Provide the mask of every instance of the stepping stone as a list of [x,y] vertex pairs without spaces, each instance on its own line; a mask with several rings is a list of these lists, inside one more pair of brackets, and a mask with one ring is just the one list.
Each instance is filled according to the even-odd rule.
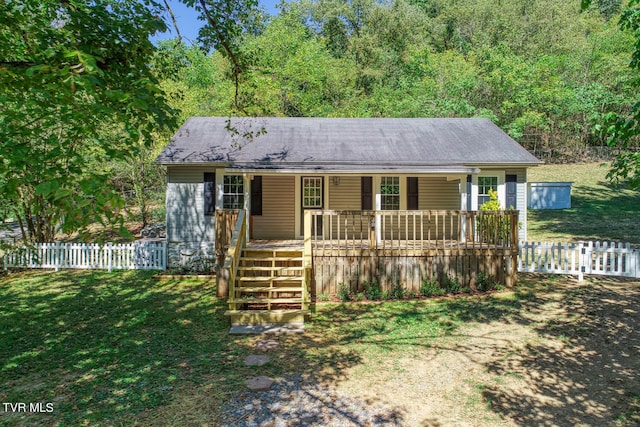
[[263,351],[273,350],[279,346],[279,342],[275,340],[269,339],[265,339],[267,340],[260,340],[255,343],[254,346],[257,349]]
[[254,391],[268,391],[274,383],[274,380],[268,377],[262,376],[257,377],[253,377],[247,380],[246,384],[249,390]]
[[245,365],[250,366],[262,366],[269,362],[269,357],[265,355],[250,355],[246,357],[244,361]]

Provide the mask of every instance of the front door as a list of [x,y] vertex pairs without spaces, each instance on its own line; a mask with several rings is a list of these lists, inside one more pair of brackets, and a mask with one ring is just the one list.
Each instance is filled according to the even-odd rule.
[[[301,197],[301,211],[302,217],[300,223],[301,227],[300,234],[304,236],[304,216],[305,210],[319,210],[323,209],[323,191],[324,177],[301,177],[301,188],[302,192]],[[316,233],[319,234],[322,232],[322,217],[318,216],[316,223]]]

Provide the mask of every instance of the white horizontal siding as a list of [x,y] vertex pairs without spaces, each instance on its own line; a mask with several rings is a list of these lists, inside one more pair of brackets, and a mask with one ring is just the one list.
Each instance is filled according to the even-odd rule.
[[202,242],[215,240],[214,216],[204,216],[204,172],[214,172],[214,170],[201,167],[187,168],[181,167],[167,169],[166,213],[167,237],[167,242]]
[[519,210],[519,221],[520,225],[519,232],[519,240],[523,241],[527,239],[527,178],[526,169],[508,169],[505,174],[512,175],[517,175],[516,191],[517,191],[516,209]]
[[204,173],[207,172],[215,172],[215,169],[210,167],[198,166],[194,166],[186,167],[183,166],[179,167],[169,167],[167,170],[167,183],[203,183]]

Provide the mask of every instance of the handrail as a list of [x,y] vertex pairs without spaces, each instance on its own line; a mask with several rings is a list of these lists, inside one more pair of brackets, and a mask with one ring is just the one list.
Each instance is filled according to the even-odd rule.
[[235,280],[241,253],[246,246],[246,215],[245,210],[240,210],[236,222],[229,247],[225,259],[224,264],[220,272],[218,279],[218,297],[227,296],[230,309],[235,309],[234,297],[235,295]]
[[231,241],[233,232],[237,219],[239,213],[239,209],[216,209],[214,226],[215,238],[216,268],[221,269],[225,260],[227,249]]
[[302,295],[303,297],[302,310],[308,310],[311,299],[310,296],[310,292],[313,262],[312,243],[312,220],[311,211],[307,210],[304,213],[304,236],[303,259],[303,286]]
[[[386,251],[440,249],[478,249],[497,248],[518,250],[518,211],[413,210],[367,211],[310,210],[309,230],[305,230],[311,237],[311,247],[322,251],[335,249],[348,250],[376,249]],[[305,245],[307,242],[307,234],[305,234]]]

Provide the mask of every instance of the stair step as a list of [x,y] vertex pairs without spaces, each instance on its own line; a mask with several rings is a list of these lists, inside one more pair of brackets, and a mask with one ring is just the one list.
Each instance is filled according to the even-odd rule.
[[227,310],[224,314],[226,315],[239,314],[248,313],[246,312],[257,314],[310,314],[310,310],[293,309],[289,310]]
[[269,323],[304,323],[304,316],[310,314],[309,310],[294,309],[290,310],[284,309],[279,310],[229,310],[225,312],[225,316],[229,316],[232,324],[251,324],[253,325]]
[[283,304],[302,303],[304,302],[302,296],[297,298],[236,298],[229,302],[230,304],[233,303],[237,304],[240,303],[276,303]]
[[249,271],[253,270],[254,271],[275,271],[273,272],[290,270],[297,271],[302,271],[304,268],[300,266],[290,266],[292,267],[278,266],[274,267],[268,266],[238,266],[237,270]]
[[282,281],[301,281],[305,278],[302,276],[278,276],[274,277],[266,276],[257,276],[255,277],[238,277],[238,282],[259,282]]
[[270,256],[272,257],[261,257],[241,256],[239,261],[270,261],[283,262],[288,261],[297,262],[301,262],[303,261],[303,257],[289,257],[291,256],[276,257]]
[[299,292],[304,289],[301,287],[235,287],[235,292],[244,292],[248,293],[253,292]]
[[301,254],[305,250],[301,247],[295,248],[272,248],[268,249],[264,248],[257,248],[243,247],[243,253],[268,254],[280,253],[295,254]]

